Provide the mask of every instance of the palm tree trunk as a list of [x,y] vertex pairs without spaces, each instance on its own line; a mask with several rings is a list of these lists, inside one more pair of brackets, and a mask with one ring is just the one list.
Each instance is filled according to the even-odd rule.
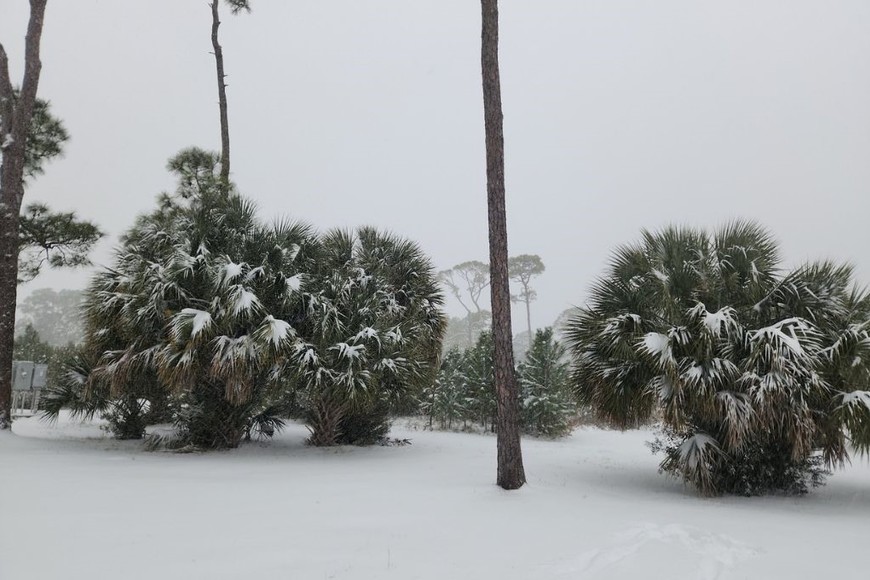
[[218,0],[212,0],[211,4],[212,20],[212,28],[211,37],[216,64],[220,115],[221,135],[221,181],[226,188],[229,184],[230,160],[230,144],[228,122],[228,109],[222,48],[218,40],[218,32],[220,24],[218,9]]
[[11,424],[12,380],[12,365],[17,295],[19,240],[19,219],[24,191],[25,147],[36,98],[41,69],[40,52],[40,43],[47,0],[32,0],[25,47],[25,72],[19,96],[15,99],[9,73],[7,54],[1,44],[0,50],[0,144],[3,148],[2,168],[0,166],[0,429],[7,429]]
[[491,292],[494,351],[494,369],[497,399],[497,484],[505,489],[517,489],[525,483],[519,432],[519,407],[513,356],[511,320],[511,304],[509,282],[505,197],[503,120],[498,55],[498,0],[482,0],[482,68],[486,143]]

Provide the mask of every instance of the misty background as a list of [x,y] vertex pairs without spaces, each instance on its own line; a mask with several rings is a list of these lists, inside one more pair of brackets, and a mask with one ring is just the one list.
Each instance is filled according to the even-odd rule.
[[[501,0],[501,61],[505,122],[509,254],[540,254],[548,270],[533,282],[539,297],[532,305],[532,325],[547,326],[568,306],[581,304],[614,247],[638,239],[641,228],[655,229],[670,223],[712,227],[738,217],[757,219],[781,241],[786,267],[813,258],[853,262],[859,283],[870,282],[868,217],[870,201],[870,3],[863,0],[778,0],[701,3],[690,0]],[[243,194],[257,201],[263,218],[289,216],[323,228],[373,224],[417,240],[441,270],[467,260],[488,261],[482,98],[480,84],[480,9],[478,3],[458,0],[258,0],[249,15],[222,14],[221,41],[226,61],[234,180]],[[203,1],[57,0],[49,2],[42,45],[43,72],[39,91],[72,134],[64,156],[28,187],[24,203],[46,202],[56,210],[74,210],[110,234],[92,257],[96,264],[109,263],[115,242],[139,214],[154,208],[154,196],[175,186],[165,167],[168,157],[191,144],[218,151],[220,143],[208,5]],[[0,0],[0,35],[9,53],[12,76],[20,80],[28,7],[24,0]],[[89,271],[49,271],[19,289],[21,299],[41,287],[82,288]],[[514,332],[525,329],[523,304],[514,308]],[[457,303],[448,298],[450,314],[465,315]]]

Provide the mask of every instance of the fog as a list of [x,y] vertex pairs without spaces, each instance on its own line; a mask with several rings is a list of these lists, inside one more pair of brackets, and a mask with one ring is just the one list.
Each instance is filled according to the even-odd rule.
[[[689,0],[502,0],[501,63],[505,116],[507,200],[510,254],[539,253],[548,269],[535,283],[539,299],[532,306],[533,325],[548,325],[564,308],[581,303],[614,246],[637,239],[640,230],[675,223],[712,227],[738,217],[758,219],[780,240],[787,266],[818,257],[853,262],[861,282],[870,282],[870,232],[870,4],[864,0],[734,0],[714,3]],[[249,15],[232,16],[224,8],[221,35],[228,76],[233,179],[243,194],[257,201],[262,218],[289,216],[323,228],[373,224],[418,240],[440,270],[470,259],[488,260],[482,101],[480,82],[480,7],[473,0],[258,0]],[[110,234],[93,256],[95,263],[110,263],[112,245],[138,214],[153,208],[155,194],[174,188],[164,164],[179,149],[193,145],[218,150],[220,145],[215,74],[210,42],[210,14],[205,1],[51,0],[46,15],[40,96],[50,100],[72,135],[64,158],[49,165],[46,174],[28,186],[25,202],[41,201],[94,221]],[[14,78],[21,78],[28,3],[23,0],[0,0],[0,39],[8,51]],[[54,271],[20,288],[24,295],[39,287],[74,288],[86,285],[88,271]],[[515,309],[514,329],[524,329],[524,310]],[[450,313],[462,312],[451,300]]]

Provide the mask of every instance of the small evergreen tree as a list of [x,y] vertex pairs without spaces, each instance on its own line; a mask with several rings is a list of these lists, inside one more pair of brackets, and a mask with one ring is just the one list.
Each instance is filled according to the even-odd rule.
[[525,432],[533,435],[556,438],[568,434],[571,429],[571,420],[576,412],[576,407],[572,399],[568,383],[569,373],[565,347],[554,339],[552,328],[537,331],[525,361],[519,366],[518,373],[521,390],[521,420]]
[[492,332],[483,332],[479,336],[475,346],[467,351],[464,358],[465,376],[467,380],[465,393],[467,414],[468,419],[479,423],[482,428],[495,429],[496,412],[497,402],[496,397],[493,361],[494,351]]
[[424,390],[424,396],[422,410],[429,417],[431,428],[433,421],[438,421],[440,428],[452,429],[455,422],[466,421],[470,415],[468,407],[469,401],[467,394],[468,379],[466,375],[465,354],[460,349],[452,349],[445,356],[442,362],[435,382]]
[[42,341],[39,334],[32,325],[28,324],[23,330],[15,339],[13,355],[15,360],[24,361],[29,361],[37,363],[48,363],[52,357],[53,351],[52,347],[46,343]]

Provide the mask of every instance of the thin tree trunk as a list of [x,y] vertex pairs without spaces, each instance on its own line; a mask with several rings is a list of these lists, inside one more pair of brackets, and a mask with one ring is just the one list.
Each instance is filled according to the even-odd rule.
[[12,378],[12,365],[17,295],[19,240],[19,218],[24,192],[25,148],[36,98],[41,69],[40,52],[40,43],[47,0],[32,0],[25,47],[25,69],[23,81],[19,95],[15,98],[9,72],[7,53],[0,44],[0,144],[3,152],[0,170],[0,429],[7,429],[11,424]]
[[485,121],[489,226],[491,293],[494,351],[494,369],[497,397],[497,484],[505,489],[517,489],[526,482],[522,459],[519,426],[519,406],[512,345],[511,304],[509,283],[505,197],[503,120],[498,55],[498,0],[482,0],[482,68]]
[[528,297],[528,290],[525,291],[527,296],[525,301],[527,313],[527,323],[529,342],[529,347],[531,346],[532,340],[532,330],[530,318],[530,301]]
[[212,0],[211,4],[212,20],[212,28],[211,37],[216,64],[216,69],[219,101],[221,134],[221,171],[220,175],[221,181],[226,188],[229,184],[230,160],[230,143],[228,123],[228,109],[226,91],[225,76],[222,49],[218,39],[218,32],[220,24],[218,5],[219,0]]
[[467,326],[468,338],[468,349],[472,348],[474,345],[473,329],[473,325],[470,310],[467,317],[468,322]]

